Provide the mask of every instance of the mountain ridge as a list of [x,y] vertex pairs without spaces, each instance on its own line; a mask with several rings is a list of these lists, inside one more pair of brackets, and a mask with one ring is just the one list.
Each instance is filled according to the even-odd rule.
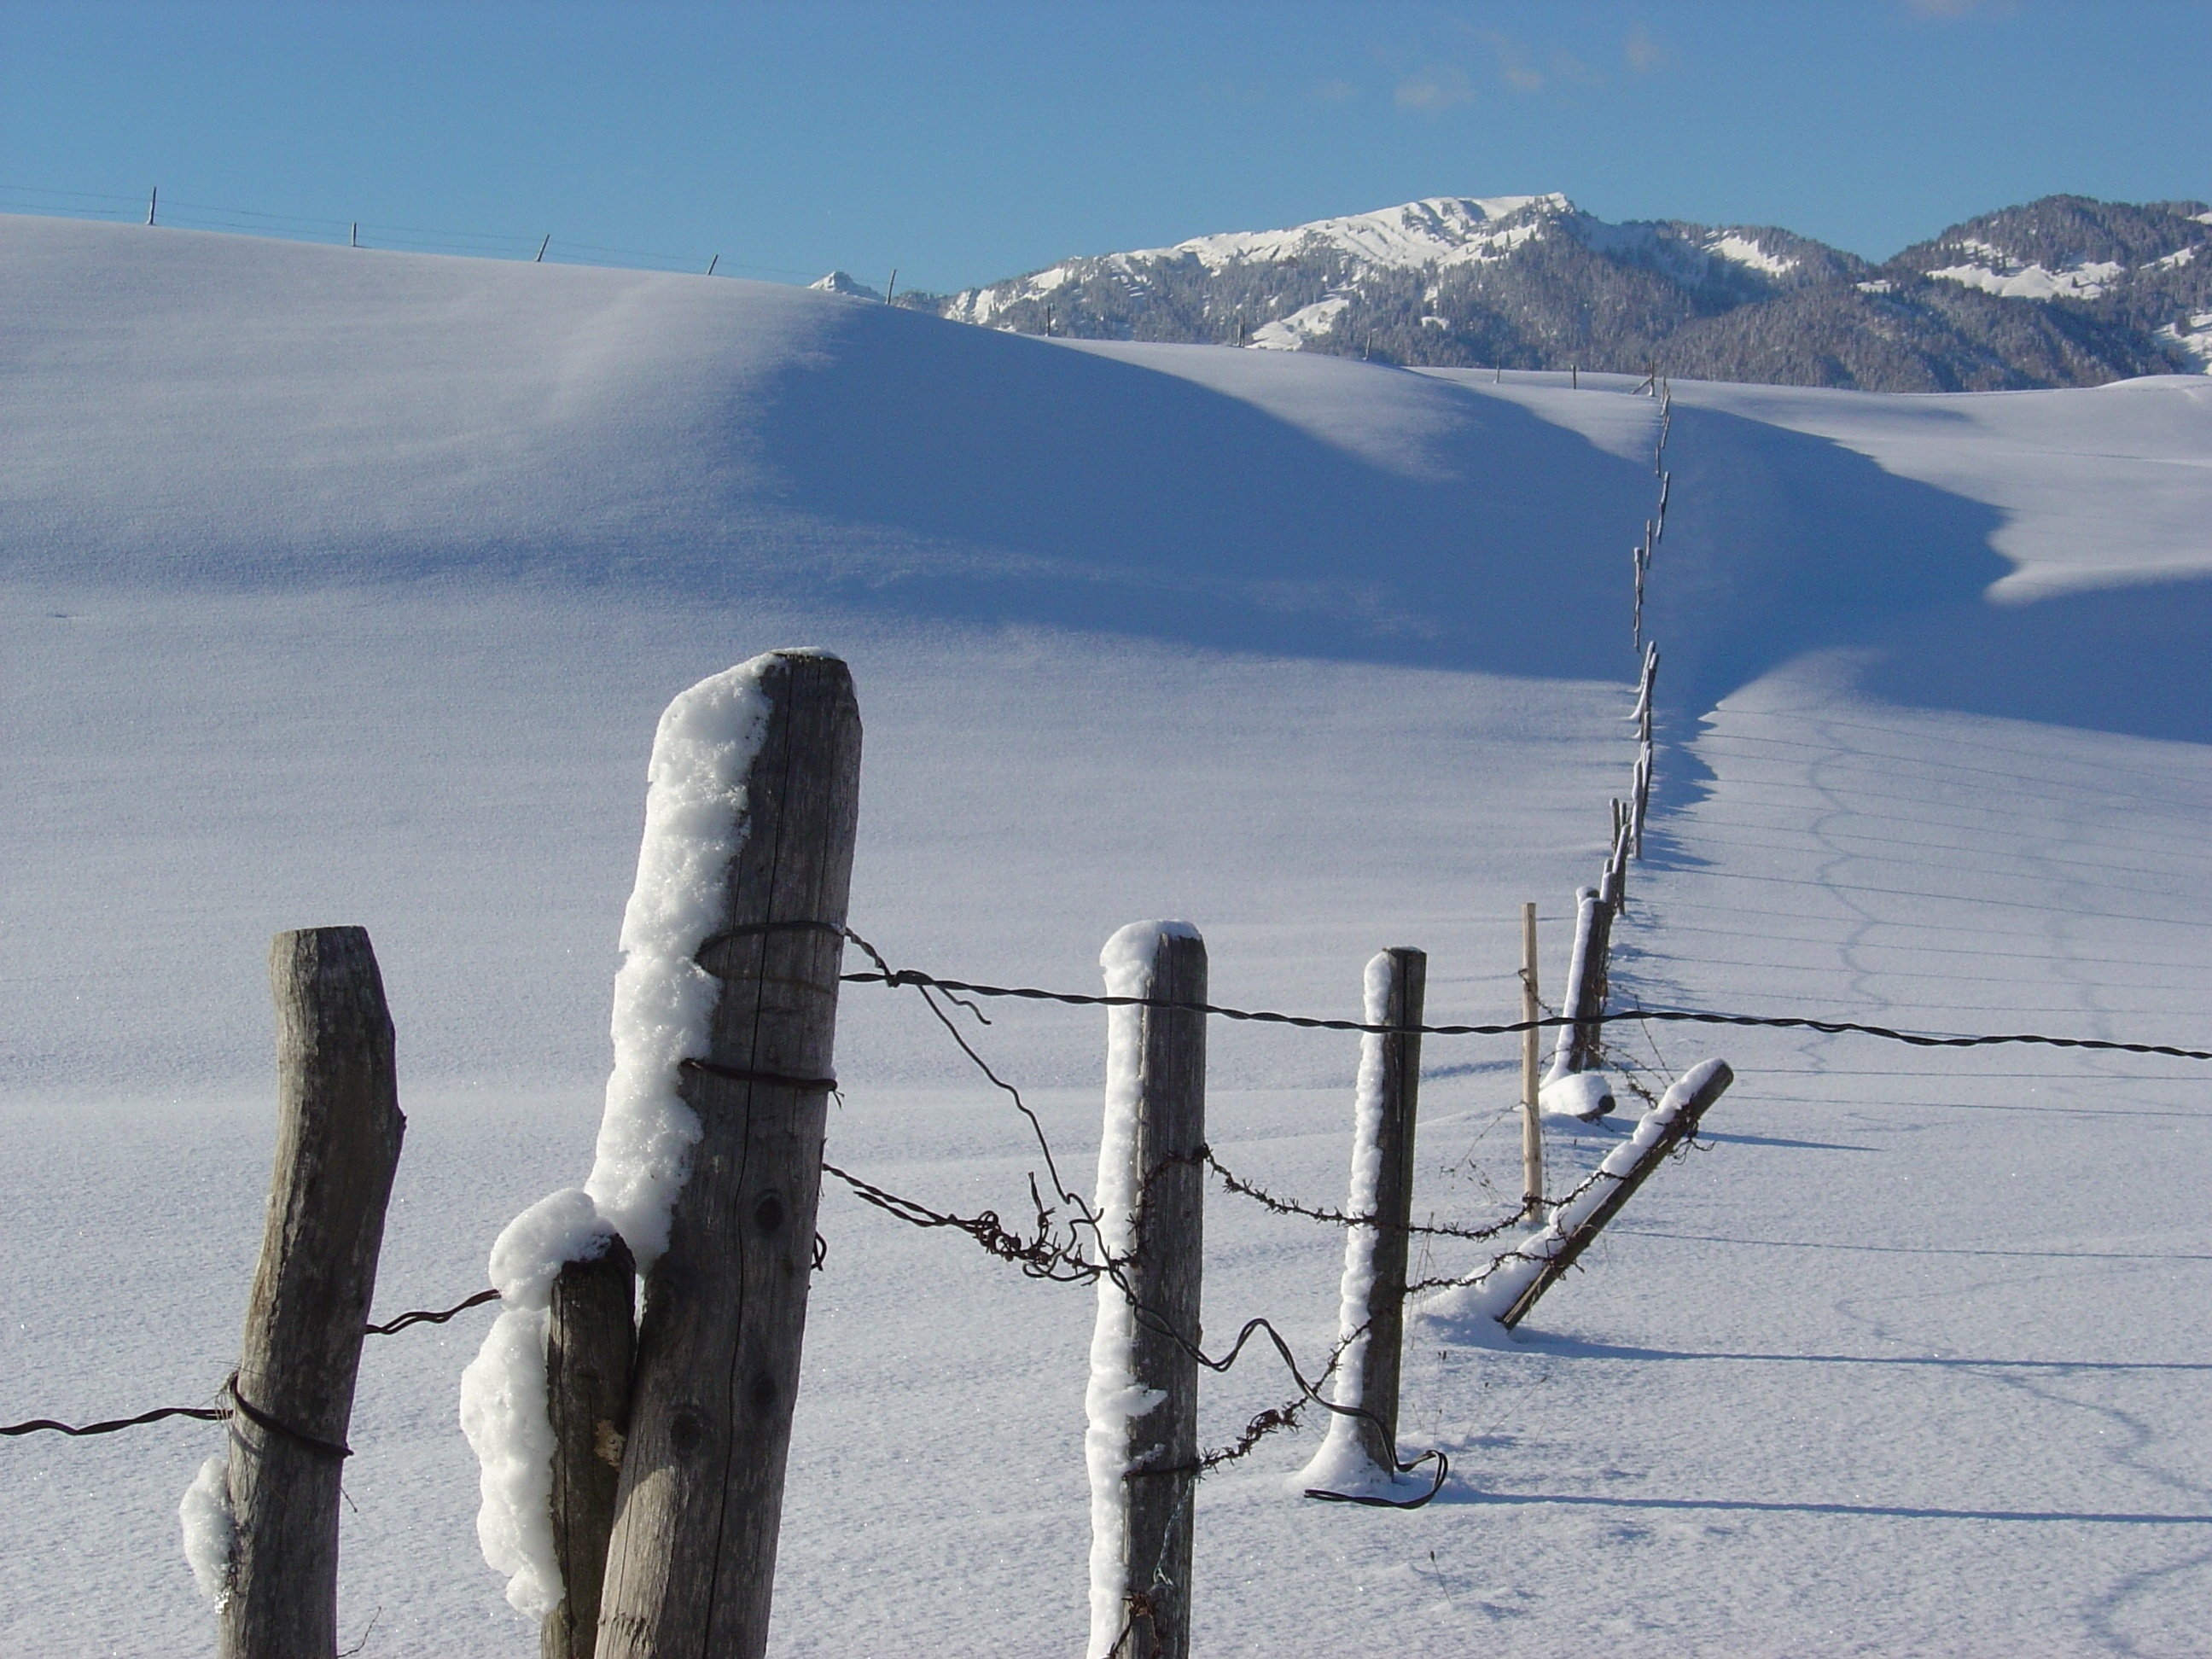
[[1601,220],[1555,193],[1498,197],[1439,197],[1271,231],[1212,233],[1170,246],[1067,258],[1030,274],[949,295],[905,293],[896,304],[1002,331],[1094,339],[1224,343],[1361,356],[1414,367],[1580,368],[1642,374],[1650,367],[1699,379],[1912,392],[2087,386],[2154,373],[2212,373],[2212,209],[2196,200],[2132,204],[2057,195],[1964,222],[1879,264],[1778,227]]

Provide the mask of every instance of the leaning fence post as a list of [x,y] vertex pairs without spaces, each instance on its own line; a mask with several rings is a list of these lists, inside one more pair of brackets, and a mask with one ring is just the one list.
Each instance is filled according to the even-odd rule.
[[599,1659],[645,1659],[674,1655],[757,1659],[766,1646],[785,1473],[810,1277],[857,804],[861,732],[848,670],[840,659],[816,653],[775,653],[759,674],[766,721],[739,799],[746,833],[718,878],[727,884],[726,922],[696,958],[720,983],[705,1057],[682,1066],[680,1091],[701,1126],[663,1252],[648,1273],[597,1642]]
[[397,1103],[393,1032],[374,952],[365,929],[339,927],[280,933],[271,943],[270,976],[277,1022],[278,1133],[264,1237],[237,1367],[231,1382],[227,1490],[234,1528],[228,1597],[222,1602],[219,1650],[225,1659],[297,1659],[335,1652],[341,1468],[385,1218],[405,1125]]
[[1346,1215],[1373,1219],[1348,1226],[1340,1290],[1340,1337],[1342,1351],[1334,1403],[1361,1408],[1363,1417],[1332,1413],[1325,1443],[1300,1478],[1304,1486],[1352,1491],[1393,1483],[1399,1474],[1396,1446],[1403,1321],[1413,1195],[1417,1103],[1426,957],[1420,950],[1401,947],[1380,952],[1365,966],[1364,1023],[1393,1029],[1363,1036]]
[[1610,1152],[1577,1197],[1559,1206],[1544,1232],[1522,1244],[1501,1267],[1510,1270],[1501,1289],[1512,1293],[1498,1319],[1510,1329],[1518,1324],[1552,1285],[1559,1280],[1654,1170],[1695,1132],[1703,1115],[1731,1085],[1735,1074],[1724,1060],[1711,1060],[1697,1065],[1677,1079],[1657,1104],[1642,1117],[1632,1139]]
[[1101,955],[1109,995],[1147,999],[1147,1006],[1109,1008],[1105,1110],[1096,1196],[1097,1245],[1110,1271],[1100,1279],[1086,1401],[1086,1455],[1091,1495],[1089,1659],[1187,1659],[1189,1645],[1204,1184],[1205,1016],[1193,1009],[1206,1000],[1206,954],[1201,937],[1186,923],[1135,922],[1115,933]]
[[634,1349],[635,1262],[622,1238],[611,1236],[602,1255],[564,1266],[553,1284],[547,1331],[547,1412],[554,1439],[551,1505],[555,1551],[563,1588],[563,1601],[542,1621],[540,1659],[592,1659],[624,1441]]

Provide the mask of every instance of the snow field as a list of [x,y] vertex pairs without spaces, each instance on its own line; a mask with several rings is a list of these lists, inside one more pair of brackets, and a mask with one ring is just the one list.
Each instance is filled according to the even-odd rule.
[[[1101,942],[1135,915],[1189,915],[1206,933],[1216,997],[1241,1006],[1350,1012],[1376,947],[1422,945],[1437,1021],[1515,1018],[1518,902],[1540,902],[1549,987],[1632,753],[1624,548],[1650,507],[1650,400],[1254,352],[1053,346],[744,283],[504,266],[0,221],[0,260],[18,306],[0,349],[0,683],[6,758],[0,1092],[10,1131],[0,1400],[78,1419],[209,1397],[234,1356],[268,1174],[266,939],[279,927],[358,921],[375,937],[398,1029],[408,1137],[380,1269],[378,1316],[459,1299],[507,1219],[586,1167],[607,1077],[609,1004],[657,714],[681,688],[777,644],[820,639],[853,662],[868,738],[853,920],[898,966],[1087,990]],[[1273,1655],[1384,1640],[1407,1653],[1954,1654],[2192,1652],[2212,1555],[2205,1410],[2204,1074],[2181,1062],[2011,1048],[1929,1054],[1847,1037],[1667,1027],[1614,1036],[1649,1082],[1722,1053],[1740,1077],[1687,1158],[1659,1172],[1518,1335],[1408,1348],[1401,1442],[1450,1453],[1453,1483],[1411,1515],[1286,1499],[1326,1431],[1277,1437],[1198,1492],[1198,1650]],[[1650,626],[1666,649],[1655,826],[1614,934],[1615,986],[1655,1004],[2203,1042],[2208,700],[2197,622],[2212,445],[2185,382],[1922,400],[1678,386]],[[778,1653],[1066,1653],[1087,1627],[1084,1361],[1097,1307],[830,1190],[792,1455],[773,1638]],[[453,1401],[489,1313],[368,1343],[348,1468],[341,1627],[377,1655],[526,1655],[536,1639],[477,1553],[477,1478]],[[175,1422],[100,1440],[6,1442],[15,1502],[0,1511],[0,1654],[171,1654],[205,1644],[210,1616],[178,1548],[178,1498],[220,1436]],[[910,994],[852,986],[842,1008],[835,1155],[860,1176],[946,1209],[1022,1213],[1034,1150]],[[1355,1102],[1356,1041],[1222,1024],[1211,1033],[1210,1141],[1229,1166],[1302,1200],[1337,1201]],[[1513,1040],[1426,1044],[1415,1216],[1490,1220],[1518,1200]],[[1345,1239],[1222,1196],[1207,1214],[1209,1328],[1264,1312],[1312,1354],[1339,1328]],[[1093,1012],[994,1004],[972,1039],[1041,1111],[1066,1175],[1098,1152],[1107,1023]],[[1218,1445],[1291,1389],[1262,1358],[1206,1384],[1200,1441]],[[1590,1170],[1627,1134],[1629,1114],[1550,1139],[1555,1182]],[[1435,1242],[1417,1278],[1473,1265]],[[2031,604],[1985,602],[2017,570]]]

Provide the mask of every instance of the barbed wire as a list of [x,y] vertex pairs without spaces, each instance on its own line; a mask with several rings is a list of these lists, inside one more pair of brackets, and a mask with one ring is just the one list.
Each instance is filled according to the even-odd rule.
[[392,1335],[417,1324],[442,1324],[473,1308],[499,1298],[500,1293],[495,1288],[478,1291],[450,1308],[439,1311],[412,1310],[383,1324],[370,1324],[365,1327],[365,1335]]
[[[1115,1256],[1105,1243],[1099,1213],[1061,1182],[1043,1125],[1014,1085],[998,1075],[932,997],[929,991],[962,992],[972,988],[895,971],[872,944],[848,927],[842,933],[878,963],[878,974],[863,976],[891,986],[912,986],[963,1054],[992,1084],[1010,1096],[1031,1127],[1058,1196],[1076,1213],[1065,1244],[1051,1239],[1051,1213],[1037,1193],[1035,1171],[1030,1174],[1031,1194],[1039,1213],[1039,1237],[1030,1241],[1006,1232],[991,1211],[970,1219],[944,1214],[836,1170],[833,1171],[867,1201],[915,1227],[962,1231],[990,1254],[1022,1264],[1026,1276],[1066,1282],[1106,1279],[1123,1295],[1136,1322],[1170,1342],[1199,1365],[1222,1375],[1234,1365],[1255,1335],[1263,1332],[1299,1390],[1296,1402],[1255,1415],[1235,1443],[1203,1455],[1188,1471],[1158,1470],[1154,1474],[1188,1473],[1194,1480],[1214,1468],[1247,1455],[1270,1434],[1293,1425],[1304,1404],[1318,1405],[1332,1414],[1363,1419],[1388,1428],[1373,1412],[1328,1401],[1305,1376],[1289,1343],[1265,1316],[1248,1320],[1226,1353],[1216,1358],[1181,1332],[1166,1315],[1142,1300],[1127,1278],[1130,1259]],[[1139,1192],[1147,1192],[1165,1168],[1211,1155],[1203,1146],[1195,1153],[1166,1159],[1143,1176]],[[1449,1466],[1439,1450],[1440,1471],[1431,1493],[1413,1501],[1377,1500],[1398,1507],[1419,1507],[1439,1491]],[[1097,1247],[1095,1256],[1080,1255],[1075,1227],[1088,1227]],[[1112,1006],[1185,1006],[1157,999],[1118,999]],[[1320,1381],[1331,1376],[1350,1338],[1336,1346]],[[980,1021],[989,1024],[981,1009],[968,1006]]]
[[[235,1414],[233,1407],[167,1407],[127,1417],[76,1425],[46,1418],[0,1426],[0,1437],[21,1437],[36,1432],[55,1432],[75,1437],[105,1435],[174,1418],[206,1421],[227,1421]],[[410,1310],[381,1324],[365,1324],[364,1335],[392,1335],[417,1325],[444,1324],[467,1310],[499,1298],[500,1291],[488,1288],[441,1310]],[[313,1439],[246,1406],[237,1395],[235,1372],[216,1392],[228,1392],[252,1419],[297,1440]]]
[[1520,1224],[1528,1213],[1527,1206],[1504,1219],[1486,1226],[1472,1228],[1448,1224],[1399,1223],[1375,1216],[1353,1216],[1332,1207],[1314,1206],[1279,1197],[1244,1176],[1238,1176],[1219,1162],[1209,1147],[1202,1146],[1192,1156],[1213,1171],[1226,1190],[1251,1199],[1273,1212],[1297,1216],[1344,1227],[1363,1226],[1416,1237],[1443,1237],[1480,1242],[1498,1237]]
[[1106,1272],[1104,1266],[1085,1258],[1073,1243],[1053,1237],[1053,1211],[1042,1201],[1032,1175],[1030,1190],[1037,1212],[1038,1232],[1033,1239],[1006,1230],[994,1211],[986,1210],[972,1218],[941,1212],[878,1187],[825,1161],[822,1170],[842,1181],[864,1201],[918,1229],[948,1229],[967,1235],[988,1254],[1020,1267],[1025,1277],[1060,1283],[1093,1282]]
[[1867,1023],[1700,1011],[1638,1007],[1570,1018],[1555,1014],[1534,1019],[1485,1024],[1395,1025],[1157,998],[1060,992],[1034,987],[1006,987],[946,978],[909,969],[842,975],[842,981],[939,989],[976,996],[1047,1001],[1073,1006],[1159,1007],[1241,1021],[1280,1024],[1297,1028],[1382,1035],[1503,1036],[1578,1024],[1605,1024],[1632,1020],[1805,1030],[1827,1034],[1856,1034],[1926,1048],[1965,1048],[2012,1044],[2154,1055],[2200,1061],[2212,1060],[2212,1051],[2170,1045],[2027,1033],[1954,1035],[1912,1032]]

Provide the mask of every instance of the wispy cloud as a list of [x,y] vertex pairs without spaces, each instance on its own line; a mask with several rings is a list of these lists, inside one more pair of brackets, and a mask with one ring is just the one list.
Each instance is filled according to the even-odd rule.
[[1496,52],[1500,76],[1511,87],[1524,93],[1540,90],[1545,83],[1545,75],[1535,65],[1528,48],[1501,32],[1493,30],[1476,31],[1477,35]]
[[1630,72],[1639,75],[1653,74],[1671,65],[1673,58],[1654,38],[1646,26],[1639,22],[1629,30],[1622,43],[1624,58]]
[[1334,78],[1320,83],[1311,89],[1310,96],[1316,101],[1330,103],[1341,103],[1358,97],[1360,88],[1354,84],[1340,78]]
[[1434,112],[1474,100],[1474,87],[1464,71],[1449,63],[1425,66],[1401,78],[1395,88],[1394,100],[1400,108]]
[[2008,16],[2018,10],[2017,0],[1905,0],[1908,9],[1921,18],[1941,21],[1956,19],[1977,14]]

